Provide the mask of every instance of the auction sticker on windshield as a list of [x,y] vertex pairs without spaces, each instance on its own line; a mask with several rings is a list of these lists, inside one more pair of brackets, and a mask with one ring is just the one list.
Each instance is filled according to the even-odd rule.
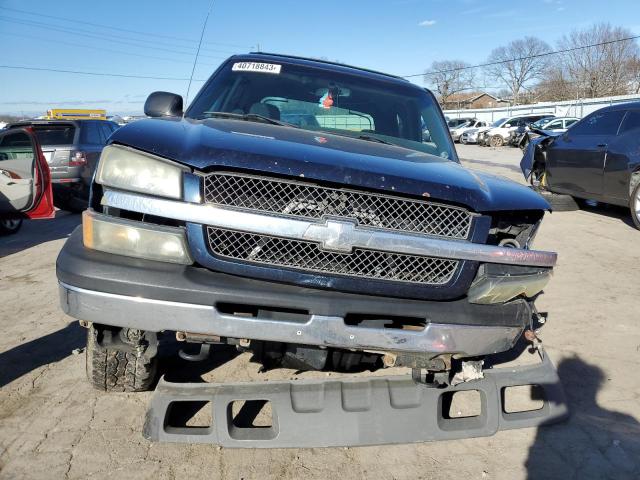
[[256,62],[238,62],[233,64],[232,71],[249,71],[254,72],[275,74],[279,74],[281,70],[281,65],[277,64],[264,63]]

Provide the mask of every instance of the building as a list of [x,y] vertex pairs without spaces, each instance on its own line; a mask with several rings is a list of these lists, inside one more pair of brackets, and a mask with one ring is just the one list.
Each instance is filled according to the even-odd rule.
[[471,92],[469,93],[459,93],[449,96],[446,101],[442,103],[442,109],[466,109],[493,108],[506,106],[510,103],[485,92]]

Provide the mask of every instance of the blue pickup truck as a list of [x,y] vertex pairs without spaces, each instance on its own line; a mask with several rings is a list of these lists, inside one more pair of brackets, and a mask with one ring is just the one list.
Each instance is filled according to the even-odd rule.
[[[444,117],[432,93],[397,76],[330,62],[262,52],[231,57],[216,70],[184,113],[181,96],[155,91],[144,105],[148,118],[117,129],[102,152],[82,226],[67,241],[56,262],[62,308],[89,329],[86,353],[88,378],[96,388],[109,391],[140,391],[155,387],[160,333],[175,332],[179,340],[205,344],[229,344],[253,354],[265,367],[346,372],[399,367],[412,374],[383,383],[376,377],[341,382],[222,384],[204,393],[202,384],[173,385],[161,379],[146,432],[150,438],[213,442],[237,446],[289,446],[387,443],[490,434],[510,423],[499,405],[503,385],[531,380],[531,375],[496,377],[481,365],[485,357],[512,349],[525,332],[531,341],[539,325],[534,302],[551,276],[557,254],[530,248],[549,204],[533,190],[499,177],[468,170],[460,164]],[[169,403],[186,399],[190,391],[197,398],[216,396],[214,428],[183,437],[155,417]],[[425,427],[423,408],[440,411],[443,393],[468,386],[484,392],[481,418],[447,426],[445,418]],[[273,423],[268,430],[235,427],[223,399],[274,402]],[[549,409],[531,416],[533,422],[549,421]],[[375,401],[381,388],[385,405]]]

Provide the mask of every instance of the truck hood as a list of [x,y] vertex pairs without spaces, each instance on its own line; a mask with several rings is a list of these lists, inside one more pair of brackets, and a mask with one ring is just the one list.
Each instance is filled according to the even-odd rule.
[[130,146],[180,163],[201,171],[236,170],[293,177],[377,190],[383,192],[428,197],[466,206],[477,212],[508,210],[545,210],[550,208],[543,198],[528,188],[503,178],[467,169],[455,161],[405,148],[290,127],[228,119],[191,120],[187,119],[147,119],[137,121],[120,128],[111,136],[111,142]]

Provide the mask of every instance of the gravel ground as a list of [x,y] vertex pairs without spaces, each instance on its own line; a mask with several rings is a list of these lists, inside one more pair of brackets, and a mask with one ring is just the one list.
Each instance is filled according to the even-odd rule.
[[[536,240],[536,247],[559,252],[559,263],[552,281],[537,305],[551,317],[541,336],[558,369],[573,413],[568,423],[547,427],[500,432],[494,437],[412,445],[355,448],[238,450],[199,445],[151,444],[142,437],[141,430],[149,394],[102,394],[91,389],[84,377],[84,356],[76,351],[84,346],[85,331],[59,310],[54,266],[56,256],[66,237],[79,223],[81,217],[60,212],[55,220],[28,222],[17,236],[0,239],[0,359],[0,478],[178,478],[204,476],[215,478],[370,478],[396,479],[441,478],[515,479],[520,478],[640,478],[640,311],[636,305],[640,280],[640,232],[633,230],[626,211],[597,205],[581,211],[549,214]],[[465,165],[522,181],[518,168],[519,150],[458,146]],[[248,363],[248,356],[220,352],[193,374],[209,380],[240,381],[263,379],[256,364]],[[187,378],[180,361],[164,362],[173,377]],[[268,378],[289,378],[291,371],[270,373]]]

